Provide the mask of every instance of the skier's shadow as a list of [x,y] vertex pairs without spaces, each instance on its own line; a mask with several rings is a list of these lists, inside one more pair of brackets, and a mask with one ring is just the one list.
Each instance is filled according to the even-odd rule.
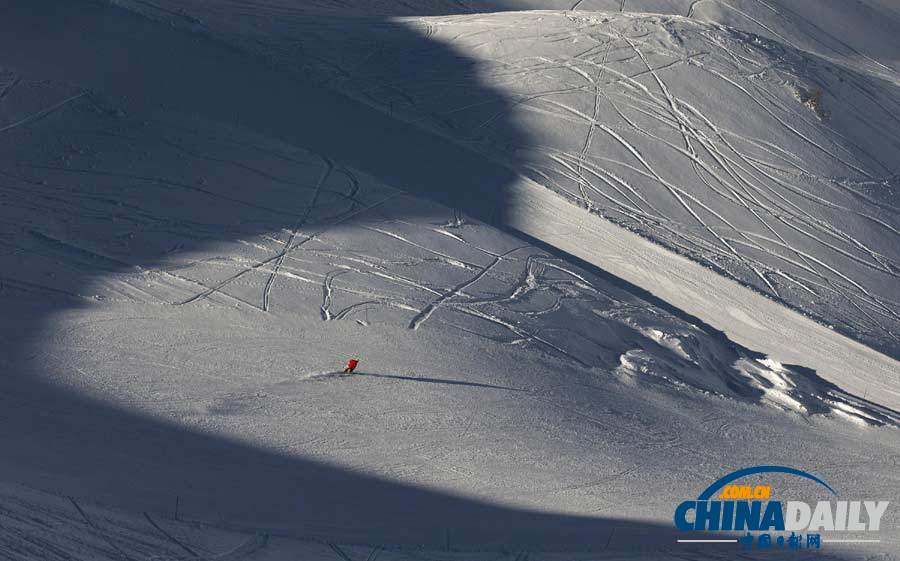
[[451,385],[495,389],[518,392],[522,392],[527,390],[518,388],[482,383],[457,380],[426,377],[413,375],[409,376],[363,372],[354,372],[352,376],[358,376],[398,380],[410,382]]

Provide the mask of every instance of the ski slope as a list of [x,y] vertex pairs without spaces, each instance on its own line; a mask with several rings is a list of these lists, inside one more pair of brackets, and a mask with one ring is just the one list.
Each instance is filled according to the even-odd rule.
[[[634,3],[629,9],[676,15],[592,11],[612,8],[583,2],[572,12],[533,10],[569,6],[531,3],[532,11],[416,18],[402,5],[384,1],[359,7],[327,3],[306,5],[275,1],[245,11],[241,2],[177,4],[166,8],[191,16],[174,21],[267,57],[283,67],[297,68],[360,100],[496,158],[536,182],[621,225],[782,302],[895,358],[900,331],[900,306],[896,190],[900,88],[897,71],[896,9],[873,2],[838,18],[839,5],[809,7],[752,2]],[[437,3],[419,8],[423,14],[508,9],[519,4],[468,4],[453,6]],[[153,17],[159,10],[125,3]],[[838,25],[867,31],[847,34]]]
[[414,16],[438,16],[491,13],[505,11],[548,10],[580,12],[620,12],[681,16],[698,21],[720,24],[771,39],[795,49],[809,52],[850,68],[860,68],[895,82],[900,56],[900,41],[896,34],[900,11],[891,0],[867,0],[855,2],[850,9],[842,0],[428,0],[414,3],[392,0],[349,1],[321,0],[300,3],[289,0],[267,0],[251,4],[241,0],[217,1],[204,0],[139,2],[132,0],[113,0],[114,4],[178,25],[191,25],[193,30],[209,33],[225,33],[233,41],[254,33],[256,40],[246,42],[243,46],[272,47],[289,35],[298,40],[297,28],[313,16],[379,18],[383,19]]
[[[43,10],[8,2],[0,26],[0,289],[3,368],[0,439],[11,453],[0,458],[3,554],[17,558],[302,558],[588,559],[598,550],[621,558],[731,557],[731,553],[675,544],[670,511],[702,482],[738,467],[766,462],[808,467],[849,495],[898,500],[897,362],[781,305],[800,307],[889,352],[891,331],[865,319],[893,297],[891,238],[858,214],[875,212],[885,225],[896,219],[882,200],[832,188],[829,201],[858,211],[825,215],[791,201],[792,175],[766,159],[813,161],[823,176],[809,179],[819,190],[851,163],[869,174],[893,161],[890,142],[858,138],[865,149],[853,149],[824,121],[795,98],[791,87],[760,79],[779,103],[810,119],[785,122],[848,161],[836,163],[791,131],[724,144],[728,99],[700,104],[710,124],[695,115],[674,129],[654,105],[684,98],[672,78],[630,77],[648,112],[658,116],[654,139],[619,143],[618,166],[582,198],[589,165],[637,127],[599,120],[583,157],[566,166],[563,151],[584,146],[586,136],[555,102],[511,103],[548,84],[569,81],[568,50],[614,28],[610,46],[635,53],[617,72],[641,62],[645,42],[742,41],[747,37],[724,27],[676,18],[522,12],[356,24],[380,37],[385,52],[371,51],[368,73],[330,74],[322,59],[298,74],[199,35],[195,26],[213,27],[215,10],[247,9],[239,3],[154,4],[180,23],[175,29],[106,5],[46,2]],[[786,206],[740,217],[745,235],[774,223],[829,232],[833,240],[801,251],[835,268],[787,270],[785,255],[739,253],[715,271],[702,266],[726,228],[693,225],[665,202],[666,185],[700,190],[692,162],[736,183],[715,212],[732,216],[763,191]],[[753,268],[827,286],[859,307],[826,298],[810,309],[779,283],[775,299],[754,291]],[[394,82],[391,40],[432,47],[428,60],[446,71],[441,96],[422,72]],[[897,557],[899,514],[887,513],[880,543],[863,548],[830,544],[825,558]],[[620,190],[674,214],[629,224],[624,209],[601,197]],[[527,55],[551,59],[525,79],[495,80],[498,48],[505,64]],[[674,253],[661,225],[686,234],[703,251]],[[299,30],[320,29],[318,53],[342,58],[321,18]],[[465,92],[446,85],[462,85],[490,107],[452,111]],[[781,64],[765,42],[742,52],[762,64]],[[590,112],[600,94],[578,90],[566,104]],[[213,29],[215,36],[246,47],[243,30]],[[362,358],[358,376],[336,375],[349,355]],[[291,37],[261,26],[265,50]],[[696,159],[670,147],[681,139],[697,145]],[[362,41],[344,46],[344,60],[356,61]],[[277,19],[288,27],[306,17],[300,10]],[[789,478],[778,483],[787,492],[803,490]],[[277,11],[252,10],[271,24]],[[833,230],[854,227],[850,239]]]

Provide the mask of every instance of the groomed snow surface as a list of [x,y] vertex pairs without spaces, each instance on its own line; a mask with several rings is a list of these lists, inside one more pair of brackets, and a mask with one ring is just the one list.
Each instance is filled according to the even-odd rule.
[[[726,472],[756,464],[790,465],[815,472],[846,497],[899,501],[900,300],[897,189],[899,92],[895,38],[896,8],[872,3],[852,12],[844,24],[874,31],[836,38],[831,3],[808,19],[795,4],[699,2],[625,7],[679,16],[615,12],[623,6],[446,2],[417,9],[374,3],[115,2],[128,8],[48,1],[2,3],[0,31],[0,322],[4,375],[0,384],[0,556],[12,559],[454,559],[733,558],[734,550],[675,544],[672,509]],[[900,510],[889,508],[876,544],[827,546],[816,558],[898,558]],[[774,479],[778,493],[794,497],[809,490],[791,478]],[[356,375],[338,374],[351,355],[362,359]],[[484,13],[513,7],[545,10]]]

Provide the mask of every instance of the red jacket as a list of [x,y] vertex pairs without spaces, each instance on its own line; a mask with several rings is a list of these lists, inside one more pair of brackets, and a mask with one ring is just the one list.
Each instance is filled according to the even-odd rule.
[[358,363],[358,359],[350,359],[347,364],[347,368],[351,369],[355,369]]

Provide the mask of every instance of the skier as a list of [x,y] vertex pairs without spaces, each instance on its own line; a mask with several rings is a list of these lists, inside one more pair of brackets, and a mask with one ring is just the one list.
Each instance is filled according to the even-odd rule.
[[354,358],[353,358],[348,361],[348,362],[346,367],[343,372],[345,374],[349,373],[353,373],[354,370],[358,364],[358,360]]

